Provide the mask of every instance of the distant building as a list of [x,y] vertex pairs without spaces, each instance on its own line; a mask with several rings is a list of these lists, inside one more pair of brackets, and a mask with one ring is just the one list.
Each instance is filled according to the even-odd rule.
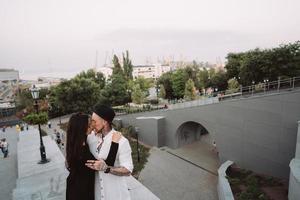
[[112,75],[112,71],[113,71],[112,67],[106,66],[101,67],[97,68],[97,71],[103,73],[106,79],[106,80]]
[[66,79],[53,77],[38,77],[38,81],[32,80],[22,80],[20,83],[20,89],[24,90],[31,88],[33,84],[34,85],[38,88],[43,89],[48,89],[52,86],[55,86],[59,84]]
[[172,69],[170,65],[157,64],[154,64],[150,65],[138,65],[133,67],[133,72],[132,74],[134,79],[139,78],[137,77],[152,78],[159,78],[162,74],[172,70],[170,69]]
[[19,73],[17,70],[11,69],[0,69],[0,101],[11,101],[14,97],[15,92],[18,90],[19,86]]
[[16,111],[16,108],[14,103],[8,102],[1,102],[0,105],[0,119],[6,117],[12,116],[15,115]]
[[19,82],[19,71],[12,69],[0,69],[0,81],[3,82],[9,82],[18,84]]
[[[169,61],[171,62],[166,62],[154,64],[149,64],[137,65],[133,66],[133,70],[132,75],[134,79],[140,77],[157,79],[158,78],[163,74],[170,71],[174,71],[178,69],[182,69],[187,67],[188,66],[193,66],[195,62],[175,61]],[[213,64],[211,64],[207,62],[206,63],[200,62],[202,63],[197,63],[200,70],[203,70],[204,68],[208,70],[212,68],[213,68],[217,71],[224,69],[224,66],[220,64],[219,65]],[[106,79],[108,79],[112,74],[113,70],[113,66],[106,65],[95,69],[99,72],[103,73]]]
[[139,66],[134,66],[133,68],[133,72],[132,74],[134,79],[139,78],[137,77],[151,78],[155,78],[156,76],[156,69],[154,65],[137,65]]
[[51,85],[59,84],[63,79],[62,78],[48,77],[38,77],[38,82],[47,83],[49,83]]
[[44,89],[48,89],[52,86],[55,86],[62,82],[65,79],[53,77],[38,77],[38,81],[36,82],[32,82],[30,86],[34,84],[37,88]]

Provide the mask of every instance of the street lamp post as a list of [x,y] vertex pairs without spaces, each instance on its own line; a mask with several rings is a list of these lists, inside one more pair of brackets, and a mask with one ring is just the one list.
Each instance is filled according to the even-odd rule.
[[140,157],[139,150],[140,152],[139,146],[139,142],[138,137],[139,127],[135,127],[136,136],[137,142],[137,158],[139,163],[140,161]]
[[61,115],[60,106],[58,106],[59,118],[59,125],[61,125]]
[[159,86],[158,81],[157,79],[156,86],[156,90],[157,104],[157,108],[158,110],[159,102]]
[[[38,124],[40,139],[40,150],[41,160],[37,163],[40,164],[44,164],[50,161],[50,160],[47,159],[46,156],[45,146],[44,146],[41,133],[41,127],[39,122]],[[31,90],[31,93],[35,103],[34,104],[35,110],[36,108],[36,113],[39,114],[38,102],[39,96],[39,89],[35,87],[35,85],[34,84]]]
[[213,89],[215,90],[215,96],[218,96],[218,88]]
[[128,106],[128,110],[125,110],[126,113],[130,113],[130,102],[129,102],[131,99],[131,91],[132,90],[128,89],[126,90],[129,98],[129,100],[127,104]]
[[256,81],[252,81],[252,97],[253,95],[254,90],[255,88],[255,84],[254,86],[255,82]]
[[[264,92],[265,94],[267,89],[266,88],[266,83],[267,85],[269,80],[268,79],[264,79]],[[269,91],[269,88],[268,89]]]

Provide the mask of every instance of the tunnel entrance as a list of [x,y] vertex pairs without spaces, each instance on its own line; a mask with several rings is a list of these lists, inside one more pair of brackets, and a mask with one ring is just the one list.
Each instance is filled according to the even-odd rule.
[[178,148],[170,150],[170,152],[181,158],[190,162],[209,172],[216,174],[219,166],[219,158],[218,154],[217,145],[213,136],[204,126],[199,123],[191,121],[188,121],[179,126],[177,130]]
[[213,142],[213,138],[212,140],[211,136],[205,127],[200,124],[200,123],[190,121],[184,123],[179,127],[177,131],[178,141],[178,147],[184,146],[188,144],[191,144],[197,141],[200,141],[208,144],[212,144]]

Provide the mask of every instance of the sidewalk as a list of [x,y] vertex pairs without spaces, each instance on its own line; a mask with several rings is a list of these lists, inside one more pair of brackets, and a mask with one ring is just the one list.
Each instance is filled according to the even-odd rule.
[[0,136],[0,138],[6,138],[9,144],[9,157],[4,159],[3,156],[2,152],[0,152],[0,195],[1,199],[6,200],[12,199],[12,192],[15,187],[16,187],[17,171],[17,145],[18,135],[16,132],[15,127],[12,128],[7,128],[5,133],[3,133],[1,129]]
[[48,136],[43,137],[43,141],[46,149],[46,154],[48,159],[50,159],[50,162],[45,164],[38,164],[41,158],[39,148],[40,144],[39,139],[39,134],[37,129],[30,129],[30,130],[21,132],[19,136],[18,149],[18,177],[16,187],[13,192],[13,200],[46,199],[65,200],[65,192],[66,178],[68,173],[64,165],[64,159],[63,155],[59,152],[58,148],[54,141]]
[[166,200],[218,200],[217,189],[217,176],[198,167],[175,156],[170,154],[166,151],[163,151],[155,147],[150,150],[150,156],[147,163],[145,167],[142,171],[140,175],[139,180],[155,194],[161,199]]
[[66,132],[60,128],[59,124],[61,120],[61,122],[61,123],[65,123],[69,121],[69,117],[72,115],[65,115],[67,116],[62,116],[60,121],[59,118],[55,118],[50,120],[51,124],[51,128],[48,128],[48,125],[44,125],[40,127],[48,134],[46,135],[50,136],[55,142],[56,138],[56,134],[55,136],[54,132],[55,128],[60,134],[62,143],[64,143],[64,147],[62,148],[61,144],[60,146],[60,149],[64,156],[65,156],[66,134]]

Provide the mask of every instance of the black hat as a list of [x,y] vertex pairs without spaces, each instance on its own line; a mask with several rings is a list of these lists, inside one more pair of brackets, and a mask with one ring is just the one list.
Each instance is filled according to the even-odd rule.
[[111,107],[104,105],[100,104],[96,104],[94,107],[93,112],[97,114],[100,117],[110,123],[112,122],[115,116],[115,112],[114,111]]

